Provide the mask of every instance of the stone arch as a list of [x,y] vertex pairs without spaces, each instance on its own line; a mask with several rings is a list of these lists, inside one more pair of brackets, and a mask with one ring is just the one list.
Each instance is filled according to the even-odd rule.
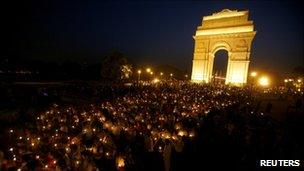
[[231,47],[228,43],[224,41],[220,41],[220,42],[215,43],[211,49],[210,52],[214,54],[219,50],[226,50],[228,53],[231,52]]
[[228,62],[225,84],[242,85],[246,83],[248,74],[250,50],[251,43],[256,33],[254,30],[253,22],[248,20],[249,12],[247,11],[241,11],[224,9],[222,12],[212,14],[212,15],[203,17],[203,22],[201,26],[198,26],[196,33],[194,37],[195,41],[195,45],[191,79],[194,82],[202,82],[206,83],[210,82],[212,75],[214,56],[217,51],[224,48],[228,53]]

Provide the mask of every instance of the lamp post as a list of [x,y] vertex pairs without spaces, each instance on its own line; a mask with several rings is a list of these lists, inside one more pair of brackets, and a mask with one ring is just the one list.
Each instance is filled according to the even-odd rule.
[[138,83],[140,81],[141,71],[141,70],[136,71],[138,72]]
[[252,78],[252,82],[250,88],[250,95],[251,97],[253,93],[253,89],[255,82],[255,77],[257,76],[257,72],[254,71],[250,73],[250,75]]
[[[151,79],[152,79],[153,73],[151,69],[152,68],[147,67],[149,68],[146,68],[146,71],[148,75],[151,75]],[[148,77],[149,79],[149,76]]]
[[252,71],[250,75],[252,78],[252,84],[256,83],[255,82],[255,77],[257,76],[257,72],[253,71],[253,73]]
[[154,74],[152,70],[149,74],[151,75],[151,79],[153,82],[153,74]]
[[170,80],[172,80],[173,75],[174,74],[170,73]]
[[284,85],[286,89],[287,87],[288,79],[284,79]]
[[303,83],[302,78],[298,78],[297,81],[298,82],[297,85],[298,91],[301,91]]

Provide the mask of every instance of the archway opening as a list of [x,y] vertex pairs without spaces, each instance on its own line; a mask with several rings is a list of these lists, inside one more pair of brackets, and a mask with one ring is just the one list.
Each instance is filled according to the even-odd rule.
[[213,69],[212,74],[212,82],[215,84],[225,84],[226,75],[228,62],[228,54],[227,50],[221,49],[222,50],[218,50],[214,55]]

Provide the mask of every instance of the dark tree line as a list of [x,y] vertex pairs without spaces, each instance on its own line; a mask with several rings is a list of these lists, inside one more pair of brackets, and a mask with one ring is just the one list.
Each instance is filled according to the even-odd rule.
[[67,60],[62,63],[49,62],[38,60],[33,60],[11,59],[6,58],[0,59],[0,81],[33,81],[56,80],[92,80],[101,81],[99,80],[108,81],[118,81],[123,79],[123,66],[131,66],[128,62],[123,53],[117,51],[113,51],[104,56],[98,63],[89,64],[85,62],[81,62],[83,63]]

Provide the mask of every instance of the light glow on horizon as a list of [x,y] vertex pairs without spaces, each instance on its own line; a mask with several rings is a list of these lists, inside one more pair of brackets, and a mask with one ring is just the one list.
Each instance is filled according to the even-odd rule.
[[263,86],[264,87],[269,86],[270,82],[269,78],[265,76],[261,76],[263,77],[259,78],[259,82],[258,80],[259,85]]

